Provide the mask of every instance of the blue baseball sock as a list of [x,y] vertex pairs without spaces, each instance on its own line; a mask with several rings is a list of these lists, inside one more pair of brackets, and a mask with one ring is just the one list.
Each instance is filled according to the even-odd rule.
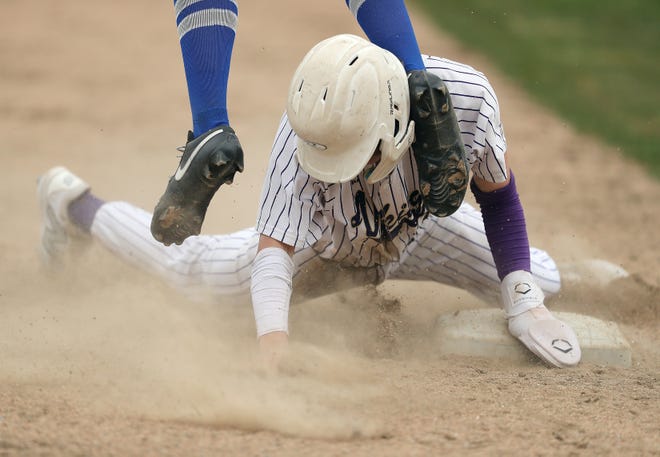
[[518,195],[514,177],[511,172],[511,179],[508,185],[492,192],[484,192],[477,188],[473,179],[470,184],[473,193],[477,202],[480,206],[484,222],[486,235],[489,243],[500,280],[510,273],[517,270],[531,271],[530,249],[526,227],[524,212]]
[[192,114],[193,132],[195,137],[215,127],[228,124],[227,100],[227,88],[232,54],[238,18],[238,7],[235,0],[202,0],[194,2],[174,0],[176,19],[183,59]]
[[346,3],[371,42],[395,54],[403,64],[406,71],[419,70],[425,69],[417,41],[406,7],[403,0],[346,0]]

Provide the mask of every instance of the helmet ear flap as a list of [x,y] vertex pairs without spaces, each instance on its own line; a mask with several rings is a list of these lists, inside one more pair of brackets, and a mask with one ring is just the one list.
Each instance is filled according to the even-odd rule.
[[395,149],[399,152],[399,158],[409,149],[410,149],[415,140],[415,121],[410,120],[407,127],[403,134],[395,145]]
[[374,184],[390,174],[398,164],[402,157],[409,149],[414,141],[414,121],[410,121],[405,130],[398,138],[394,136],[390,136],[387,141],[381,140],[380,146],[381,152],[381,159],[377,165],[367,178],[368,184]]

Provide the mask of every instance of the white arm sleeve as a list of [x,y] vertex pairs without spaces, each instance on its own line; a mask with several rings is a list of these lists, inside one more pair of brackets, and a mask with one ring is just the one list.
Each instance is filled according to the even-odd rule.
[[282,249],[278,247],[270,247],[261,250],[257,255],[252,266],[251,281],[251,294],[257,332],[258,337],[271,332],[280,331],[288,332],[288,319],[290,299],[292,290],[292,281],[294,265],[290,256]]

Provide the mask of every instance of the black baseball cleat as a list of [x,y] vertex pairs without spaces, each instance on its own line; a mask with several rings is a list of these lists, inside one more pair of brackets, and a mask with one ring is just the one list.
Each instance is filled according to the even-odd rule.
[[415,123],[415,141],[412,146],[418,169],[421,191],[424,197],[424,202],[430,213],[440,217],[449,216],[457,210],[463,201],[467,188],[469,170],[460,130],[447,87],[440,77],[425,70],[415,70],[408,74],[411,110],[410,117]]
[[188,133],[188,140],[176,172],[170,179],[164,193],[155,207],[151,223],[151,233],[156,240],[166,245],[182,243],[187,237],[199,234],[209,203],[220,186],[224,184],[231,184],[236,172],[242,172],[244,168],[243,150],[233,129],[226,124],[211,130],[193,139],[192,131]]

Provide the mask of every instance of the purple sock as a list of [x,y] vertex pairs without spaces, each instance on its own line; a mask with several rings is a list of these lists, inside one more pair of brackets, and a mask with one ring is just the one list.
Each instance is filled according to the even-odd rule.
[[472,179],[470,186],[481,209],[486,234],[500,280],[513,271],[524,270],[529,272],[531,270],[530,251],[523,208],[518,195],[513,174],[511,172],[511,178],[508,185],[492,192],[484,192],[478,189]]
[[92,194],[91,192],[87,191],[69,205],[68,210],[68,216],[73,223],[84,231],[89,233],[95,216],[98,210],[105,202]]

